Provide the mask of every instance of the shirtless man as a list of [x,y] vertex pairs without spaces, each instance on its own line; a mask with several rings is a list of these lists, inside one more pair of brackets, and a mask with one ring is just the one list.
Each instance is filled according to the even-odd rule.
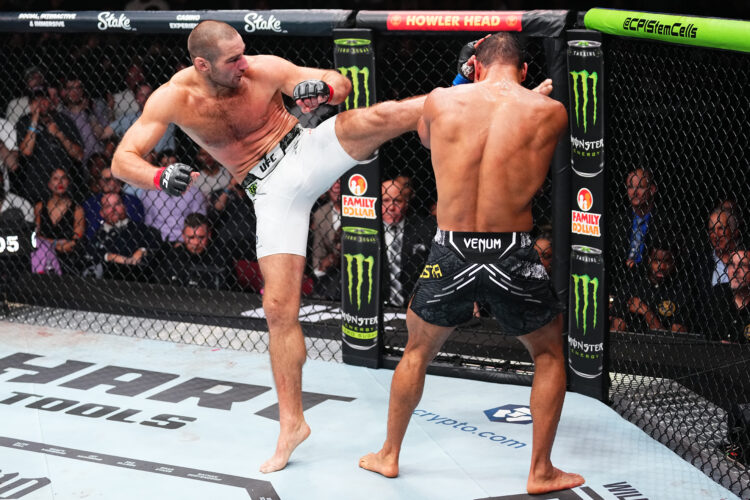
[[177,163],[158,170],[143,159],[163,135],[170,123],[174,123],[224,166],[242,186],[253,201],[257,218],[256,246],[260,268],[265,280],[263,306],[270,333],[270,355],[274,380],[279,399],[280,431],[275,454],[259,468],[264,474],[284,468],[292,452],[311,433],[302,411],[301,379],[306,350],[298,316],[310,212],[314,201],[351,167],[369,160],[381,144],[407,131],[415,130],[424,102],[424,97],[397,102],[384,102],[371,107],[344,112],[324,122],[314,129],[303,129],[283,105],[282,93],[294,97],[304,112],[309,112],[324,103],[335,105],[343,101],[352,88],[349,80],[336,71],[299,67],[281,58],[268,55],[244,56],[245,45],[239,33],[226,23],[205,20],[195,27],[188,39],[188,50],[194,65],[180,71],[151,95],[140,117],[125,134],[113,158],[112,169],[116,176],[138,187],[163,190],[174,195],[181,195],[198,173],[192,173],[189,166]]
[[533,419],[533,442],[527,490],[532,495],[583,485],[583,477],[556,469],[549,460],[565,393],[565,369],[562,345],[562,306],[556,298],[528,232],[533,226],[531,200],[545,179],[556,144],[567,127],[567,113],[561,103],[521,87],[527,68],[517,36],[499,32],[478,45],[472,60],[475,83],[434,90],[428,95],[418,129],[423,144],[431,149],[438,194],[438,228],[425,269],[432,270],[429,277],[419,279],[407,313],[408,343],[392,379],[386,441],[380,451],[360,458],[359,466],[391,478],[398,475],[400,450],[409,420],[421,397],[427,366],[456,326],[471,318],[474,300],[489,304],[504,334],[517,336],[529,351],[536,365],[530,404]]

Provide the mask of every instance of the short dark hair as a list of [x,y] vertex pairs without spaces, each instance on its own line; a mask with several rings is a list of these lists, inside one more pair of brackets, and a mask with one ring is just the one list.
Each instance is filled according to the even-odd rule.
[[210,20],[206,20],[199,23],[191,32],[188,38],[188,51],[193,62],[197,56],[208,60],[212,63],[219,54],[216,41],[228,39],[239,33],[230,25],[220,21]]
[[476,49],[476,57],[479,62],[486,66],[496,63],[507,64],[511,64],[521,68],[526,60],[525,42],[525,37],[514,33],[506,32],[498,32],[484,40]]
[[37,86],[29,90],[28,95],[29,100],[32,101],[38,98],[43,97],[49,99],[49,95],[47,87],[41,86]]
[[208,218],[203,214],[196,212],[188,214],[185,218],[184,227],[197,228],[202,225],[206,225],[211,230],[211,225]]

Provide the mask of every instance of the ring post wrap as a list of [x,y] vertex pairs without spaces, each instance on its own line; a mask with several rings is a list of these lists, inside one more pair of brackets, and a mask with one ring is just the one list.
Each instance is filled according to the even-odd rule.
[[[380,282],[382,251],[382,223],[380,206],[381,188],[381,169],[377,155],[371,162],[355,166],[341,178],[342,210],[342,264],[342,358],[344,363],[375,368],[380,366],[383,342],[382,309]],[[370,106],[375,103],[375,64],[371,29],[335,29],[334,34],[334,60],[336,68],[351,81],[352,89],[344,102],[339,105],[339,111]]]

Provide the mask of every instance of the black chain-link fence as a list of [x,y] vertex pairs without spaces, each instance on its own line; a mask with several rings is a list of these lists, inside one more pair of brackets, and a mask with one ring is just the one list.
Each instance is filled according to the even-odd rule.
[[750,168],[750,87],[750,55],[609,37],[604,41],[608,132],[606,138],[610,204],[608,268],[610,275],[611,369],[616,373],[610,393],[616,410],[742,497],[750,495],[746,466],[750,449],[750,378],[750,254],[744,234],[750,202],[747,173]]

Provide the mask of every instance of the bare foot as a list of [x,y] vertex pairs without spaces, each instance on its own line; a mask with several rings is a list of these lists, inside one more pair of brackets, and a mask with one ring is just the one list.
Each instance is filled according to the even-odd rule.
[[359,466],[364,469],[376,472],[386,477],[393,478],[397,477],[399,472],[397,460],[385,457],[381,455],[382,451],[378,453],[370,453],[359,459]]
[[552,474],[547,477],[533,477],[530,474],[527,484],[527,492],[530,494],[540,494],[560,490],[573,488],[584,484],[585,480],[581,475],[573,473],[566,473],[554,467]]
[[276,451],[273,456],[260,466],[260,472],[265,473],[275,472],[282,469],[287,465],[289,458],[298,445],[302,443],[310,434],[311,431],[308,425],[303,421],[301,425],[295,430],[287,434],[280,434],[278,439]]

